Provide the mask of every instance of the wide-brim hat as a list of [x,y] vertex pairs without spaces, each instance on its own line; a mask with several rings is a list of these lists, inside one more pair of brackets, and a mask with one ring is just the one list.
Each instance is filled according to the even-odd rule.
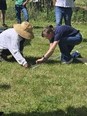
[[29,22],[25,21],[20,24],[14,24],[13,26],[16,32],[22,37],[26,39],[33,39],[34,37],[33,30],[32,32],[33,28],[32,26]]

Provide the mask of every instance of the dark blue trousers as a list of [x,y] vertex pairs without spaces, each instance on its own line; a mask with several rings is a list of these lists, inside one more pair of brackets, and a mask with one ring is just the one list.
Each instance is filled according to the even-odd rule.
[[82,40],[82,35],[79,33],[73,36],[67,37],[60,40],[59,45],[60,50],[61,54],[61,59],[63,59],[67,60],[67,61],[71,59],[71,55],[70,54],[74,47],[76,45],[80,44]]

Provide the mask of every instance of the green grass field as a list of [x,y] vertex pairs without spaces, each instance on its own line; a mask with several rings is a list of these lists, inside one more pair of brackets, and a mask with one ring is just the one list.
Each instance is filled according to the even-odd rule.
[[[58,48],[56,48],[55,52],[47,63],[42,64],[35,68],[26,69],[20,66],[18,63],[14,62],[0,62],[0,111],[3,111],[5,114],[5,116],[87,116],[87,67],[85,64],[79,63],[73,63],[69,65],[61,65],[59,61],[60,60],[55,57],[59,56],[60,53]],[[31,45],[26,45],[24,50],[24,54],[28,61],[32,64],[36,59],[44,54],[48,48],[48,41],[43,39],[40,34],[42,29],[36,29],[38,28],[34,29],[35,38],[32,40]],[[87,43],[86,45],[87,38],[87,34],[86,29],[87,31],[87,27],[86,25],[78,24],[73,24],[74,27],[80,30],[82,34],[84,39],[82,43],[74,48],[79,51],[83,57],[87,57]]]
[[[16,62],[0,62],[0,112],[4,112],[4,116],[87,116],[87,65],[80,63],[73,63],[68,65],[64,65],[60,64],[60,60],[57,58],[60,54],[58,46],[54,53],[50,58],[48,62],[37,66],[38,67],[34,67],[26,69],[22,67]],[[35,37],[32,41],[30,46],[28,42],[26,42],[24,50],[24,55],[29,63],[33,64],[37,58],[43,56],[48,49],[49,45],[48,41],[41,37],[41,34],[42,28],[34,28],[34,33]],[[74,48],[74,50],[78,50],[81,54],[83,57],[87,58],[87,23],[84,24],[80,23],[72,23],[73,27],[74,27],[80,30],[83,36],[83,42]],[[36,21],[36,22],[31,20],[30,22],[32,22],[33,26],[38,26],[40,27],[48,25],[46,24],[51,24],[55,25],[55,22],[51,22],[45,21],[46,22],[40,21]],[[16,21],[7,20],[7,22],[10,26]]]

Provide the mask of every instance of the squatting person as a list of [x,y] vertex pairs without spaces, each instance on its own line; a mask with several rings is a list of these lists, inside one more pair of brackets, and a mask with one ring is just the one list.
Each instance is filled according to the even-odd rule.
[[68,64],[72,62],[73,60],[72,56],[70,55],[72,54],[70,54],[73,49],[75,45],[80,44],[82,40],[82,36],[79,31],[79,30],[76,29],[72,27],[67,25],[58,26],[57,25],[54,29],[52,25],[45,27],[42,32],[42,37],[44,37],[49,40],[50,44],[49,50],[45,53],[46,54],[42,56],[42,58],[36,60],[36,63],[41,63],[46,61],[53,53],[57,45],[59,45],[59,47],[61,54],[61,61],[62,63],[66,63]]

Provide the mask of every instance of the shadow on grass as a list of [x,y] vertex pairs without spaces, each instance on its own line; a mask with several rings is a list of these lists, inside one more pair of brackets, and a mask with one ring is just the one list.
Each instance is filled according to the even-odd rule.
[[36,60],[40,58],[41,57],[35,57],[29,56],[31,57],[25,57],[25,59],[26,59],[28,63],[33,65],[36,64]]
[[87,42],[87,38],[83,38],[83,42]]
[[[74,58],[72,63],[75,64],[81,63],[84,64],[82,63],[87,62],[87,58],[85,58],[81,56],[79,58],[75,59]],[[45,63],[50,65],[53,64],[61,64],[61,61],[57,59],[51,59],[51,58],[47,60],[44,64],[45,64]],[[36,65],[36,60],[40,58],[41,57],[34,57],[30,56],[32,57],[26,57],[27,62],[34,65],[35,63]]]
[[[27,62],[34,65],[35,63],[36,65],[36,60],[42,57],[26,57]],[[52,60],[50,59],[48,60],[44,63],[51,64],[55,64],[61,62],[57,60]]]
[[42,29],[43,27],[44,26],[40,26],[36,25],[38,26],[33,26],[33,28],[38,29]]
[[4,89],[7,90],[11,88],[11,86],[7,84],[0,84],[0,89]]
[[[27,61],[27,62],[31,64],[35,64],[36,60],[41,57],[34,57],[30,56],[28,57],[24,57]],[[8,62],[16,62],[15,58],[11,56],[12,57],[10,57],[7,59],[5,60]]]
[[[38,57],[28,56],[30,57],[25,57],[26,61],[30,64],[35,65],[36,64],[36,60],[42,57]],[[50,65],[53,64],[61,64],[60,60],[53,59],[49,59],[44,63],[45,65],[45,63]],[[80,60],[76,59],[74,59],[72,63],[75,64],[80,63],[84,63]],[[11,57],[5,61],[9,62],[16,62],[16,60],[12,57]],[[87,63],[87,58],[86,61]],[[85,58],[84,57],[84,59],[85,59]]]
[[37,111],[31,112],[22,113],[18,112],[20,113],[14,112],[8,114],[4,114],[3,112],[2,116],[87,116],[87,108],[84,106],[76,108],[70,106],[70,107],[67,108],[66,111],[64,111],[60,109],[53,111],[48,112],[50,111],[47,112],[41,112]]
[[81,63],[83,62],[77,59],[73,59],[73,62],[71,63],[76,64]]
[[[26,61],[30,64],[35,65],[36,64],[36,60],[42,57],[38,57],[28,56],[30,57],[25,57]],[[52,64],[59,63],[61,61],[49,59],[46,63],[48,64]],[[8,62],[15,62],[17,61],[13,58],[15,57],[9,57],[9,58],[5,60]]]

